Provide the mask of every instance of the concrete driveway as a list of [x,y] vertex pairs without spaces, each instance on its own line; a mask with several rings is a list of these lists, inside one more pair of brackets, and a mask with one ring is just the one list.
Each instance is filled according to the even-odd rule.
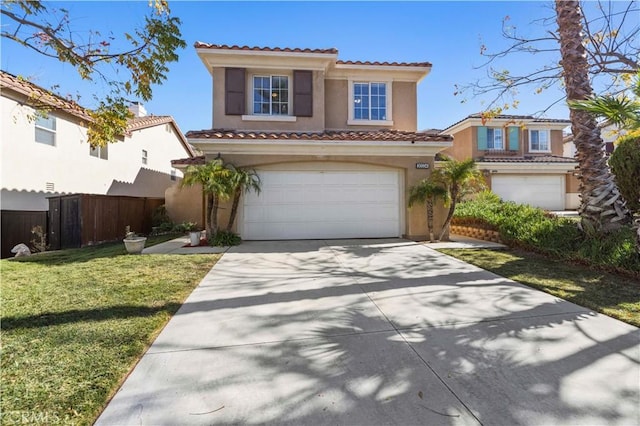
[[513,282],[403,239],[338,241],[245,242],[224,255],[165,328],[100,417],[99,425],[256,424],[438,425],[457,424],[514,425],[640,424],[640,330],[618,321]]

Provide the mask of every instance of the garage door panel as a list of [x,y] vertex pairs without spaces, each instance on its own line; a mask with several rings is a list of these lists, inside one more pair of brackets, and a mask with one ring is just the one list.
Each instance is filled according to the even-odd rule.
[[241,232],[243,239],[363,238],[368,237],[394,237],[400,235],[399,174],[395,171],[271,171],[258,171],[261,178],[262,190],[260,195],[254,193],[246,194],[243,205],[243,226]]

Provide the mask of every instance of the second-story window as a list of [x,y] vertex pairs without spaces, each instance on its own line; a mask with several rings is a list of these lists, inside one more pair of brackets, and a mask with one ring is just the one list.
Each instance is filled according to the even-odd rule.
[[35,120],[35,141],[44,144],[54,146],[56,145],[56,118],[50,115],[46,117],[37,116]]
[[387,120],[387,88],[386,83],[376,82],[353,82],[353,116],[355,120]]
[[287,76],[253,76],[253,114],[264,115],[289,115],[289,80]]
[[91,156],[106,160],[108,159],[108,145],[104,145],[106,146],[101,146],[91,147],[90,145],[90,156]]
[[529,152],[551,152],[550,143],[550,135],[548,130],[529,130]]
[[487,128],[487,149],[492,150],[504,150],[503,135],[503,130],[500,128]]
[[142,164],[146,165],[148,161],[148,154],[147,150],[142,150]]

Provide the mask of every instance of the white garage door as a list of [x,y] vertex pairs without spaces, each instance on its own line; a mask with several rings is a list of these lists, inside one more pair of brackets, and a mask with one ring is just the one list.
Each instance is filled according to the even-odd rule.
[[365,170],[262,170],[258,170],[261,180],[262,190],[260,194],[251,193],[244,196],[241,236],[246,240],[296,239],[347,238],[376,238],[400,236],[400,176],[397,171]]
[[523,204],[527,204],[549,210],[564,210],[565,206],[565,175],[492,175],[491,180],[492,191],[506,201],[512,201]]

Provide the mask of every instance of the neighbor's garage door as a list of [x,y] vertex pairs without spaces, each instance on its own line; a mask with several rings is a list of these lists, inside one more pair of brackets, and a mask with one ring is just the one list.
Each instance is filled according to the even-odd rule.
[[300,171],[272,170],[259,171],[262,188],[261,194],[250,193],[244,197],[241,235],[244,240],[296,239],[400,237],[400,176],[397,171],[363,170],[310,170]]
[[492,191],[501,197],[504,201],[512,201],[523,204],[527,204],[549,210],[564,210],[565,206],[565,175],[492,175],[491,180]]

